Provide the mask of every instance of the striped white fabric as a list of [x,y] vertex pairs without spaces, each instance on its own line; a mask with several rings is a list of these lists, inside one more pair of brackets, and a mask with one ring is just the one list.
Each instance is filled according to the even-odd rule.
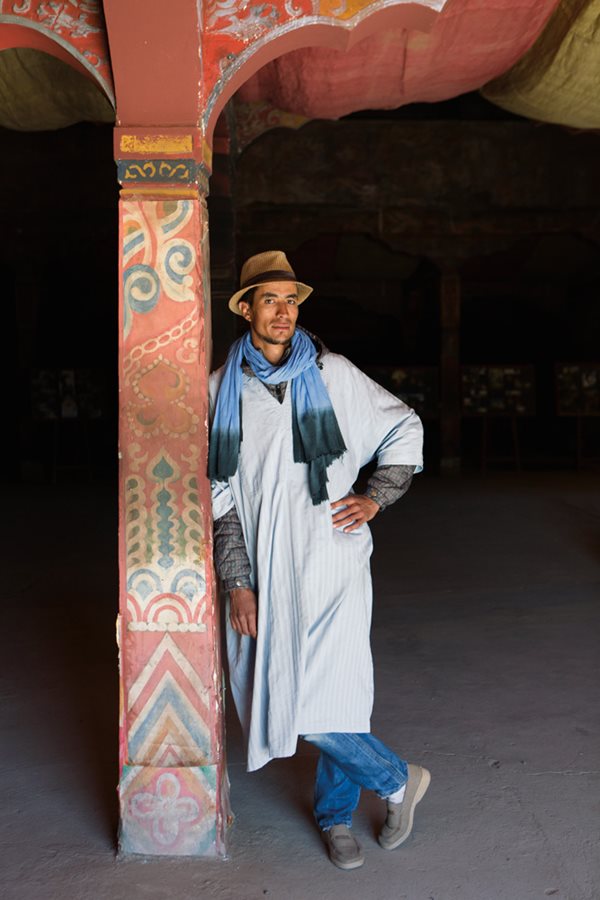
[[[241,521],[258,597],[258,639],[237,635],[227,622],[227,643],[232,693],[248,741],[248,771],[258,769],[273,758],[294,755],[299,734],[331,732],[369,732],[373,695],[373,679],[369,637],[372,597],[369,561],[373,543],[368,525],[348,534],[332,528],[330,502],[313,507],[307,485],[307,466],[293,462],[290,390],[281,405],[256,378],[244,376],[242,395],[242,439],[238,469],[231,480],[213,484],[213,516],[219,518],[235,505]],[[331,502],[349,494],[361,467],[376,456],[380,465],[414,465],[417,472],[422,469],[422,426],[415,412],[363,374],[344,357],[325,352],[322,372],[348,451],[328,469]],[[210,377],[210,392],[213,409],[222,373],[220,369]]]

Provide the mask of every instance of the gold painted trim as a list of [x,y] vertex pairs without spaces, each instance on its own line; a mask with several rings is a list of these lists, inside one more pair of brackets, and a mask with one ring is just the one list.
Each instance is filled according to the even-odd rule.
[[141,185],[137,186],[132,184],[122,187],[121,192],[122,199],[132,195],[141,196],[145,195],[149,199],[166,196],[182,199],[197,199],[200,192],[198,188],[188,188],[184,189],[176,186],[170,187],[158,187],[146,185]]
[[120,135],[120,150],[124,153],[138,153],[144,155],[167,153],[193,153],[193,135],[162,135],[158,134],[142,136],[132,135]]

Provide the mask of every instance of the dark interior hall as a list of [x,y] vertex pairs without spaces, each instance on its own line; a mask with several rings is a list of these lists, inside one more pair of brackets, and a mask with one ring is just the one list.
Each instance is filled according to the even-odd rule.
[[248,97],[233,97],[216,123],[209,196],[212,365],[220,366],[243,324],[226,309],[245,257],[280,247],[315,293],[300,311],[301,324],[416,409],[425,425],[425,468],[404,498],[373,521],[375,602],[372,636],[377,698],[373,722],[392,744],[430,767],[434,781],[407,845],[387,855],[373,842],[381,814],[375,798],[363,795],[355,825],[367,853],[367,866],[351,875],[332,868],[310,814],[315,752],[302,742],[296,756],[247,775],[242,735],[226,688],[227,756],[235,820],[226,861],[117,856],[119,671],[114,625],[118,609],[118,184],[113,151],[113,110],[97,107],[93,120],[39,130],[0,128],[0,254],[5,318],[3,435],[0,457],[4,511],[4,636],[2,659],[0,877],[6,900],[197,900],[306,900],[315,897],[362,900],[599,900],[598,807],[598,646],[600,567],[600,131],[526,119],[471,90],[446,100],[355,112],[335,119],[276,110],[268,127],[254,120]]

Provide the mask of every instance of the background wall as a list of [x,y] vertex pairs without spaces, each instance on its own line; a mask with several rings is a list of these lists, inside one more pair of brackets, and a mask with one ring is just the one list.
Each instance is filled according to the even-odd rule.
[[[358,113],[337,122],[313,121],[296,130],[278,128],[260,136],[237,157],[216,156],[210,201],[213,270],[215,364],[220,364],[239,324],[223,311],[228,291],[226,267],[221,262],[277,246],[287,251],[300,277],[315,286],[315,294],[302,309],[302,321],[330,346],[362,366],[439,364],[439,280],[445,267],[459,270],[462,285],[461,358],[462,363],[534,363],[537,383],[537,416],[522,423],[522,436],[531,466],[572,466],[575,446],[574,422],[555,417],[553,366],[556,361],[597,361],[600,332],[600,171],[597,165],[600,136],[531,123],[501,111],[472,94],[446,103],[406,107],[396,112]],[[9,437],[0,450],[4,480],[115,476],[116,464],[117,187],[110,126],[82,124],[54,132],[24,133],[2,130],[0,148],[0,265],[5,327],[3,366],[5,381],[4,415]],[[32,379],[38,370],[93,370],[101,413],[82,430],[81,423],[42,421],[32,402]],[[479,465],[480,423],[463,422],[463,460],[468,465]],[[589,452],[599,450],[598,419],[585,422]],[[429,464],[436,468],[437,423],[429,423]]]

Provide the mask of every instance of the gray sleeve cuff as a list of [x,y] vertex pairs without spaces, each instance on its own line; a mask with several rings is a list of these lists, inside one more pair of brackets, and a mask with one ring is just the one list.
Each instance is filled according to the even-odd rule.
[[415,465],[390,465],[378,467],[369,480],[366,490],[365,495],[376,502],[382,510],[388,507],[406,493],[410,486],[415,469]]

